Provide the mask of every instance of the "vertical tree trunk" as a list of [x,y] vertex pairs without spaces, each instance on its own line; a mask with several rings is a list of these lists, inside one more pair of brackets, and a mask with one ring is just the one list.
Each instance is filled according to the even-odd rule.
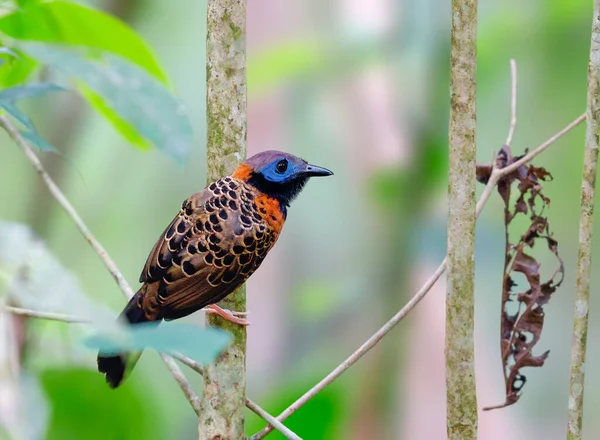
[[589,301],[594,202],[600,131],[600,0],[594,0],[588,79],[586,146],[584,164],[581,199],[581,211],[574,316],[574,322],[572,342],[568,429],[566,437],[570,440],[582,440],[583,405],[584,383],[586,348],[588,325]]
[[[246,81],[245,60],[246,0],[208,0],[207,69],[207,122],[208,134],[207,153],[209,182],[231,173],[246,156]],[[207,325],[223,328],[232,334],[234,339],[231,345],[214,363],[205,369],[204,386],[199,419],[199,440],[237,440],[245,438],[244,425],[246,365],[246,329],[239,325],[230,323],[215,315],[206,315]],[[219,304],[223,307],[235,311],[244,311],[246,306],[245,288],[242,287]]]
[[449,439],[464,440],[477,438],[477,408],[474,367],[474,239],[475,235],[476,113],[476,56],[477,0],[452,0],[451,69],[451,104],[449,128],[449,144],[448,231],[448,254],[445,356],[446,362],[447,406],[447,430]]

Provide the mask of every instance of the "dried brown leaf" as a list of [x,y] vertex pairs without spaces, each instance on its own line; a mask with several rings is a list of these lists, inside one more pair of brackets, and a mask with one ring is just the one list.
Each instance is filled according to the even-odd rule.
[[[505,204],[504,216],[506,240],[504,277],[502,287],[501,332],[501,353],[505,382],[506,399],[503,404],[483,409],[487,410],[509,406],[517,402],[527,378],[520,372],[523,367],[541,367],[549,354],[549,350],[538,356],[532,354],[533,349],[541,337],[545,314],[543,309],[556,289],[562,282],[564,274],[564,265],[558,253],[558,242],[551,237],[548,221],[543,212],[551,202],[542,192],[542,183],[552,180],[552,176],[546,169],[529,165],[524,165],[498,182],[498,191]],[[526,249],[532,249],[538,240],[545,240],[548,250],[557,258],[557,267],[550,279],[541,283],[540,264]],[[508,231],[511,222],[519,214],[528,216],[532,222],[516,243],[510,243]],[[508,147],[504,146],[497,155],[496,166],[502,168],[513,163],[523,156],[513,157]],[[513,291],[517,286],[513,278],[514,273],[522,273],[527,281],[527,289],[519,292]],[[479,166],[477,170],[477,180],[486,183],[491,172],[491,166]],[[515,202],[510,202],[511,189],[516,188],[519,194]]]

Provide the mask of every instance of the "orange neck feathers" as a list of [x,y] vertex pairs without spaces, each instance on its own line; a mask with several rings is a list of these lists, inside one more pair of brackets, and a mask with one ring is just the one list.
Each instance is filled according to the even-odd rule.
[[253,171],[249,166],[245,164],[241,164],[234,172],[232,175],[233,178],[236,178],[246,182],[251,178]]
[[259,214],[276,234],[279,234],[285,221],[285,216],[282,211],[280,202],[276,199],[263,194],[262,194],[255,198]]

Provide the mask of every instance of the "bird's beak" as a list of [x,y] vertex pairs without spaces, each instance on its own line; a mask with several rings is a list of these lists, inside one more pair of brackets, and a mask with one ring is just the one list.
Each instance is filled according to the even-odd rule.
[[325,168],[313,165],[307,165],[305,171],[306,175],[311,176],[329,176],[333,175],[333,172]]

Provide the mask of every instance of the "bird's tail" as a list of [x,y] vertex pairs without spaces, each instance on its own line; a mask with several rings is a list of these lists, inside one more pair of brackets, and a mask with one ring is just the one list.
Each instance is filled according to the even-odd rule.
[[[135,352],[126,352],[115,355],[108,355],[106,356],[99,352],[97,360],[98,371],[104,374],[107,382],[111,388],[115,388],[119,386],[127,373],[131,371],[141,356],[142,350]],[[138,296],[142,294],[139,290],[130,300],[119,316],[119,320],[133,325],[149,321],[144,312],[138,305]]]

